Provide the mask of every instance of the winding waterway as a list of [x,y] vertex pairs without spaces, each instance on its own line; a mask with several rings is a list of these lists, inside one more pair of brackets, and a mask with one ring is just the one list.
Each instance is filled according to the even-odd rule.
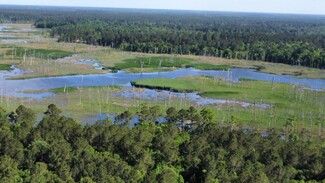
[[123,70],[116,73],[82,75],[51,77],[38,78],[19,80],[10,80],[9,77],[22,75],[23,71],[16,68],[12,71],[0,71],[0,87],[1,95],[9,96],[39,98],[52,94],[48,92],[46,93],[31,94],[22,92],[28,90],[46,90],[63,87],[101,86],[116,85],[123,85],[131,81],[136,80],[152,78],[174,78],[188,76],[203,76],[224,77],[229,81],[238,82],[240,78],[245,78],[272,82],[293,84],[294,85],[303,85],[311,89],[316,89],[325,90],[325,79],[319,79],[297,78],[291,75],[279,75],[257,72],[252,69],[235,68],[228,71],[210,70],[206,71],[189,68],[165,72],[141,73],[125,73]]

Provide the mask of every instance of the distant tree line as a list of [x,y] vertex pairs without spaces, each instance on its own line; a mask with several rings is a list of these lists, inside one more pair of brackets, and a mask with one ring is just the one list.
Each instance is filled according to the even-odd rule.
[[[200,111],[193,107],[179,110],[170,107],[163,115],[159,107],[142,105],[136,114],[126,111],[116,116],[113,122],[109,120],[103,120],[91,125],[82,126],[75,120],[62,115],[61,110],[51,103],[45,112],[42,120],[38,122],[35,114],[29,109],[20,105],[14,112],[8,113],[0,108],[0,182],[78,182],[82,183],[101,182],[163,182],[167,183],[180,182],[240,182],[255,183],[278,182],[320,182],[325,180],[325,148],[323,140],[312,137],[310,132],[302,131],[298,134],[289,129],[285,137],[280,131],[271,129],[265,134],[261,134],[253,129],[245,129],[231,122],[227,125],[221,125],[216,122],[210,110],[204,109]],[[130,127],[130,120],[133,115],[137,115],[140,122],[133,127]],[[157,123],[156,118],[163,116],[168,121],[164,123]]]
[[56,9],[48,9],[47,11],[31,10],[20,11],[11,9],[0,13],[0,17],[18,20],[30,18],[35,21],[35,26],[39,28],[51,28],[51,36],[58,37],[58,41],[73,42],[79,42],[89,44],[114,47],[127,51],[150,53],[177,54],[189,54],[210,56],[234,59],[256,60],[325,69],[325,16],[260,14],[246,13],[231,13],[209,12],[150,10],[104,9],[72,9],[67,8],[62,10]]
[[223,33],[206,31],[180,30],[148,26],[143,27],[138,25],[110,25],[106,23],[98,22],[85,22],[87,23],[73,24],[52,28],[51,36],[58,36],[58,41],[73,42],[79,41],[83,43],[96,45],[109,46],[127,51],[150,53],[175,54],[190,54],[210,56],[234,59],[238,59],[255,60],[296,65],[319,68],[325,68],[325,52],[323,48],[319,48],[312,43],[298,40],[288,42],[271,40],[247,40],[251,37],[251,33],[247,32],[242,33],[238,32],[231,33],[227,30]]

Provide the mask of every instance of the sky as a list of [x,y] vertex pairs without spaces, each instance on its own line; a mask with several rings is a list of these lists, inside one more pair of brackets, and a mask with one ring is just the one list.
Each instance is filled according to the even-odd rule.
[[63,6],[72,6],[95,7],[108,7],[129,8],[164,9],[196,10],[223,11],[246,12],[255,12],[278,13],[303,14],[321,14],[325,15],[325,0],[102,0],[98,1],[94,0],[0,0],[0,4],[23,5],[40,5]]

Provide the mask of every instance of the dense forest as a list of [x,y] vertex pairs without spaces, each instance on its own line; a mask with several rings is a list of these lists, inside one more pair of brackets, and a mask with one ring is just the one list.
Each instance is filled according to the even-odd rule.
[[78,42],[96,45],[108,46],[128,51],[151,53],[176,54],[192,54],[237,59],[256,60],[325,69],[325,16],[307,15],[261,14],[247,13],[206,12],[188,11],[146,10],[126,9],[82,8],[20,7],[2,6],[0,14],[1,21],[20,22],[33,22],[37,28],[51,28],[51,36],[58,37],[58,41],[73,42]]
[[[173,108],[169,108],[165,114],[161,115],[159,107],[142,105],[136,114],[126,111],[115,117],[113,121],[103,120],[91,125],[82,126],[75,120],[64,116],[56,106],[51,104],[44,113],[42,120],[38,122],[34,113],[29,109],[21,105],[14,112],[8,113],[0,108],[0,182],[80,182],[84,183],[97,182],[197,182],[305,182],[309,181],[313,182],[325,180],[325,153],[324,142],[314,137],[308,131],[294,132],[289,126],[284,133],[271,129],[262,135],[253,129],[242,128],[234,123],[222,124],[215,122],[210,110],[206,109],[199,111],[193,107],[177,111]],[[140,122],[131,128],[129,121],[133,115],[138,115]],[[155,119],[160,116],[164,116],[168,122],[157,124]]]

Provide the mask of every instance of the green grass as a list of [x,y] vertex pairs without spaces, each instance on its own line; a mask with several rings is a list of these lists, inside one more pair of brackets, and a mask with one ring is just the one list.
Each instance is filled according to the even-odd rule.
[[[150,88],[155,89],[165,89],[174,91],[183,92],[194,91],[199,92],[203,96],[214,98],[220,98],[233,99],[243,101],[264,101],[264,103],[277,103],[282,104],[287,98],[292,87],[290,85],[278,83],[273,84],[269,82],[249,80],[243,80],[239,83],[231,83],[219,80],[216,80],[210,77],[183,77],[185,78],[169,79],[165,78],[151,79],[140,80],[132,82],[134,86]],[[285,91],[287,95],[283,95]]]
[[[26,48],[26,56],[29,57],[33,57],[41,59],[57,59],[66,57],[71,56],[74,54],[73,52],[60,50],[52,49],[36,49]],[[10,55],[14,53],[15,55],[16,56],[22,59],[25,53],[25,48],[19,47],[13,47],[13,50],[11,50],[7,51],[7,54]]]
[[74,92],[78,90],[78,88],[74,87],[63,87],[59,88],[52,89],[49,91],[56,93],[56,94],[61,93],[65,93]]
[[2,44],[1,43],[0,48],[10,48],[12,46],[10,45],[6,44]]
[[132,68],[141,68],[141,64],[143,68],[155,68],[174,67],[176,68],[185,67],[187,63],[188,64],[192,62],[193,61],[189,59],[179,58],[157,57],[137,57],[139,58],[127,59],[125,60],[121,63],[116,64],[113,68],[117,69],[118,70],[122,70]]
[[239,81],[258,81],[258,80],[246,78],[239,78]]
[[0,64],[0,70],[9,70],[7,71],[12,70],[11,65],[9,64]]
[[[78,91],[81,88],[73,87],[59,87],[61,88],[56,88],[49,90],[52,92],[57,93],[55,94],[64,93],[70,93]],[[112,86],[108,86],[104,88],[115,89],[119,89],[123,88],[121,86],[113,85]],[[91,89],[89,88],[95,89],[100,87],[85,87],[82,89]]]
[[191,67],[201,70],[228,70],[232,68],[231,66],[227,65],[216,65],[204,63],[199,63],[201,64],[193,64],[187,65],[187,67]]
[[227,70],[231,68],[231,66],[225,65],[216,65],[204,63],[196,63],[194,60],[186,58],[176,57],[136,57],[138,58],[126,59],[121,63],[114,64],[116,65],[112,67],[107,67],[107,69],[111,69],[112,71],[121,70],[126,70],[132,72],[137,72],[146,71],[168,70],[178,68],[187,68],[191,67],[202,70]]
[[306,127],[310,125],[314,125],[320,118],[324,119],[325,113],[325,92],[315,92],[299,90],[299,87],[294,87],[287,84],[273,83],[261,81],[247,80],[243,79],[240,83],[231,83],[219,80],[209,77],[183,77],[185,78],[169,79],[149,79],[134,81],[133,85],[140,87],[160,89],[164,89],[183,92],[194,91],[198,92],[201,96],[210,98],[225,99],[261,104],[270,104],[272,107],[268,109],[261,109],[252,107],[246,108],[235,106],[229,106],[225,108],[214,106],[209,106],[213,108],[217,107],[216,113],[227,118],[232,115],[237,116],[243,124],[252,124],[265,126],[273,124],[279,127],[283,126],[287,120],[288,116],[293,115],[297,117],[296,125],[300,127]]

